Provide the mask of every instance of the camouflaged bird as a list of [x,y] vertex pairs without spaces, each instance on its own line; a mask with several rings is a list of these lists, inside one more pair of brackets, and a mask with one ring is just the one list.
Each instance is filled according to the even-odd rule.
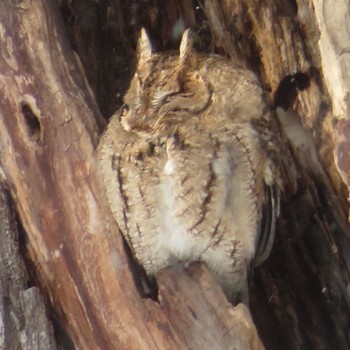
[[251,260],[256,256],[256,262],[260,264],[268,255],[272,244],[275,221],[278,214],[278,193],[272,161],[269,156],[273,148],[268,126],[270,117],[259,82],[253,73],[226,58],[216,55],[203,55],[194,51],[189,30],[184,32],[178,52],[153,53],[151,44],[146,32],[142,30],[138,43],[136,71],[124,99],[124,105],[111,119],[98,147],[99,165],[110,207],[117,223],[137,260],[150,277],[164,267],[181,262],[204,261],[229,298],[242,289]]

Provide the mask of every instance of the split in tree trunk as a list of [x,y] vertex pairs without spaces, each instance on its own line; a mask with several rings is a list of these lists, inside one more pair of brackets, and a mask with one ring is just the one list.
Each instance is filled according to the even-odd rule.
[[[335,15],[329,9],[332,1],[273,1],[257,2],[234,0],[145,2],[133,1],[89,2],[77,0],[60,2],[64,26],[56,4],[50,0],[7,0],[0,3],[1,70],[0,89],[1,94],[0,131],[1,167],[27,237],[25,248],[35,281],[77,349],[101,348],[166,349],[203,348],[203,338],[220,349],[230,343],[259,349],[261,345],[244,307],[230,307],[203,267],[194,267],[180,275],[171,268],[159,274],[159,300],[142,299],[136,287],[122,239],[108,209],[98,175],[95,171],[93,154],[105,123],[99,110],[108,116],[118,108],[133,71],[133,57],[140,26],[146,26],[160,49],[177,48],[175,28],[192,27],[197,36],[198,49],[208,52],[215,51],[233,58],[240,57],[259,75],[270,96],[278,105],[276,113],[286,147],[284,201],[274,249],[268,262],[253,271],[251,281],[251,312],[266,349],[345,349],[349,347],[348,330],[349,300],[347,289],[349,282],[349,227],[345,218],[348,210],[343,182],[349,187],[349,122],[340,120],[334,130],[334,119],[348,115],[348,102],[344,92],[349,83],[347,64],[347,21],[342,22],[342,14],[348,13],[349,4],[341,2],[345,8]],[[296,73],[309,80],[307,88],[300,92],[294,78]],[[53,347],[49,323],[40,317],[49,346]],[[285,76],[290,77],[281,99],[274,95]],[[20,293],[22,305],[26,295],[33,297],[28,305],[37,300],[36,288]],[[23,305],[19,311],[24,317],[30,313]],[[204,304],[201,309],[198,305],[199,295]],[[190,307],[182,310],[179,302]],[[226,336],[217,337],[227,328]],[[41,306],[38,314],[44,315]]]

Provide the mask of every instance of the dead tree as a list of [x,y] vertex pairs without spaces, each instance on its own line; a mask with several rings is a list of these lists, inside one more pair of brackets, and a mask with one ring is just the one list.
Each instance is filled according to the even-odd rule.
[[[197,49],[209,52],[214,51],[234,58],[241,57],[259,75],[268,93],[289,155],[285,176],[285,192],[275,245],[270,259],[251,275],[251,312],[260,337],[267,349],[345,349],[349,347],[348,323],[349,237],[347,192],[349,184],[348,68],[348,22],[342,19],[350,5],[344,0],[332,9],[332,1],[272,1],[222,0],[149,2],[129,1],[96,1],[6,0],[0,4],[0,97],[0,148],[1,176],[11,196],[21,224],[19,244],[31,277],[15,269],[18,249],[6,248],[7,254],[1,261],[0,344],[14,349],[19,343],[21,326],[16,330],[8,320],[9,310],[16,309],[24,325],[38,324],[37,330],[27,328],[30,334],[47,334],[46,342],[36,347],[55,349],[50,323],[44,318],[36,324],[26,313],[39,299],[36,289],[28,289],[27,280],[39,287],[45,301],[49,317],[56,325],[56,337],[63,330],[77,349],[178,349],[221,348],[258,349],[262,347],[248,311],[243,305],[230,306],[203,266],[194,265],[183,273],[168,268],[157,275],[158,295],[156,300],[141,297],[131,270],[132,264],[122,239],[111,217],[94,164],[94,152],[107,117],[118,107],[131,75],[136,39],[141,26],[147,27],[160,50],[171,48],[176,28],[192,27],[197,36]],[[7,215],[1,214],[2,240],[9,231],[16,232]],[[17,274],[22,282],[13,293],[6,280]],[[16,236],[12,236],[7,246],[16,246]],[[3,301],[10,296],[10,307]],[[22,344],[22,348],[37,348],[33,346]]]

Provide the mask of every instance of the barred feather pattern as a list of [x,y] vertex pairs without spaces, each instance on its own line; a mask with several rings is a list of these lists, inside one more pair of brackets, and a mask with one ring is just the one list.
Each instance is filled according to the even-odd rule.
[[143,30],[138,43],[138,65],[129,89],[124,98],[125,105],[111,119],[98,147],[98,154],[101,174],[111,210],[118,225],[136,258],[150,276],[162,268],[179,262],[204,261],[215,278],[229,297],[239,291],[245,282],[249,264],[255,253],[266,202],[266,186],[275,186],[275,173],[267,149],[269,130],[265,127],[263,140],[259,135],[256,124],[267,125],[270,117],[264,100],[262,90],[254,74],[223,57],[197,54],[192,47],[190,35],[186,30],[181,43],[179,53],[153,53],[147,34]]

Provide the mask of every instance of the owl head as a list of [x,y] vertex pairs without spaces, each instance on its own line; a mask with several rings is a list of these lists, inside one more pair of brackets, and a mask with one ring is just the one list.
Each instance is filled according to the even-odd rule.
[[151,43],[146,31],[142,28],[137,47],[137,62],[136,71],[124,99],[124,104],[121,116],[121,124],[126,130],[146,134],[170,130],[184,117],[190,117],[203,110],[210,102],[210,89],[205,80],[196,69],[198,56],[193,48],[192,36],[188,28],[183,34],[178,52],[153,53]]

